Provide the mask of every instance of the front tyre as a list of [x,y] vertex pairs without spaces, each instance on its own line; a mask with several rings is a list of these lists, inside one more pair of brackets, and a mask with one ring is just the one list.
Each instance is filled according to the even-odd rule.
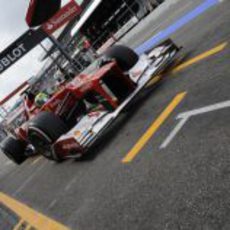
[[139,60],[139,56],[130,48],[126,46],[120,45],[116,45],[118,46],[114,46],[108,49],[107,50],[104,54],[102,58],[102,60],[109,60],[113,59],[116,60],[117,63],[121,70],[125,72],[125,71],[129,71],[138,61]]
[[23,163],[28,157],[25,155],[25,151],[27,146],[27,143],[24,141],[16,139],[10,136],[9,136],[1,142],[0,147],[3,153],[10,159],[15,163],[19,165]]
[[28,138],[30,142],[38,151],[41,154],[45,157],[51,160],[60,161],[60,159],[56,159],[56,157],[52,154],[51,147],[54,142],[62,135],[68,131],[68,127],[67,126],[59,117],[54,114],[50,112],[41,112],[35,117],[30,121],[28,128]]

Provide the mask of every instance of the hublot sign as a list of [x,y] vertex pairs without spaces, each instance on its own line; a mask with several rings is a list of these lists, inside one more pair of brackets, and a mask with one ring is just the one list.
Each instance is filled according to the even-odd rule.
[[1,72],[6,68],[12,65],[15,61],[19,59],[23,56],[24,56],[25,52],[26,54],[27,52],[25,48],[23,43],[19,45],[17,46],[19,47],[16,47],[9,53],[5,56],[0,59],[0,72]]
[[29,30],[20,37],[13,43],[10,46],[0,53],[0,74],[6,70],[12,65],[20,59],[27,53],[36,46],[44,39],[46,38],[46,34],[40,29],[36,30]]

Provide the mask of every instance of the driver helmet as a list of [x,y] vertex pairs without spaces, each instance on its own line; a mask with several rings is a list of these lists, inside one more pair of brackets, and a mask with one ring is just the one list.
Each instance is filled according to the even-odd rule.
[[35,98],[35,105],[40,108],[48,101],[49,97],[48,95],[43,92],[39,93]]

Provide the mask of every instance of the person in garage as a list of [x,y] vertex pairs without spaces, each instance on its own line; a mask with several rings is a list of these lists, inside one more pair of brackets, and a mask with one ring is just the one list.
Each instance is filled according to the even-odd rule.
[[28,90],[24,92],[23,97],[23,101],[25,109],[26,115],[28,117],[30,116],[32,107],[33,107],[34,103],[35,97],[34,93],[31,92],[31,90]]

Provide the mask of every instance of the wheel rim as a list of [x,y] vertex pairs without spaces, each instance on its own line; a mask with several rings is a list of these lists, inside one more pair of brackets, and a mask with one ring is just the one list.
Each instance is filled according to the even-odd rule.
[[51,151],[51,145],[52,143],[50,138],[47,138],[47,136],[42,134],[41,132],[37,132],[37,130],[32,130],[30,133],[30,134],[29,138],[32,144],[39,150],[40,154],[41,154],[47,158],[52,159],[53,159]]

